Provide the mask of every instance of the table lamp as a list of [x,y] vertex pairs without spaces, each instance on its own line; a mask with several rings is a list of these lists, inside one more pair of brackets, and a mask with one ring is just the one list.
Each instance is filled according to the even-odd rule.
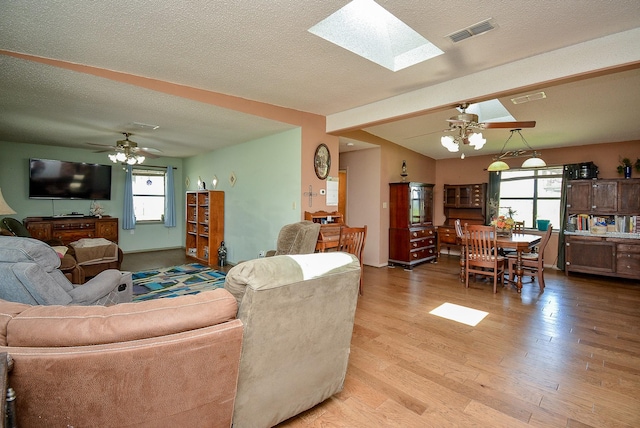
[[0,215],[3,215],[16,214],[16,213],[6,202],[2,194],[1,188],[0,190]]

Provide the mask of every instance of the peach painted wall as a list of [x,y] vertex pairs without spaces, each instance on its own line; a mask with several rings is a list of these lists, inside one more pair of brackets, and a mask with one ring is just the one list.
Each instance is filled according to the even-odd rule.
[[[331,156],[331,164],[329,176],[337,179],[339,167],[339,138],[325,133],[326,123],[325,117],[306,113],[301,113],[302,141],[302,165],[301,182],[302,186],[301,205],[301,219],[304,219],[304,211],[314,212],[322,210],[332,212],[337,210],[337,206],[326,206],[326,195],[319,195],[320,189],[326,189],[326,181],[318,178],[315,173],[314,162],[315,150],[320,143],[326,144],[329,149]],[[309,191],[310,184],[312,187],[312,192],[318,196],[312,197],[312,206],[309,206],[309,198],[303,194]]]
[[381,206],[380,194],[378,190],[379,172],[381,168],[381,147],[344,153],[340,155],[340,169],[346,171],[347,188],[346,209],[347,216],[345,220],[349,226],[360,227],[367,225],[367,233],[362,263],[377,267],[380,263],[381,252],[384,248],[381,238],[387,233],[380,228],[382,211],[378,208]]
[[[369,149],[343,153],[340,157],[340,167],[348,169],[347,209],[349,225],[368,224],[367,247],[377,246],[377,252],[365,251],[364,263],[376,267],[384,266],[388,263],[389,231],[389,212],[388,208],[389,194],[389,183],[402,181],[400,176],[402,161],[406,161],[408,174],[407,181],[435,183],[436,173],[436,161],[405,148],[365,132],[356,131],[345,134],[345,137],[378,145],[380,149]],[[377,216],[379,224],[363,222]],[[358,187],[350,184],[354,182],[359,182]],[[365,181],[358,174],[367,176]],[[355,210],[361,214],[357,215],[350,210]],[[370,158],[375,154],[375,159]]]

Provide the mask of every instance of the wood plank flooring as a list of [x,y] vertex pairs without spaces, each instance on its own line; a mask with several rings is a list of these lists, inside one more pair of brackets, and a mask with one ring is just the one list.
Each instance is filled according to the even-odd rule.
[[[410,271],[399,268],[376,268],[365,266],[363,295],[358,304],[349,366],[344,390],[317,406],[279,425],[283,427],[634,427],[640,426],[640,286],[637,282],[577,274],[567,278],[562,272],[546,269],[546,291],[540,294],[537,283],[524,283],[522,295],[513,288],[499,288],[497,294],[492,294],[492,284],[479,280],[467,289],[458,280],[458,257],[443,255],[438,263],[421,265]],[[428,314],[445,301],[490,313],[474,327]]]

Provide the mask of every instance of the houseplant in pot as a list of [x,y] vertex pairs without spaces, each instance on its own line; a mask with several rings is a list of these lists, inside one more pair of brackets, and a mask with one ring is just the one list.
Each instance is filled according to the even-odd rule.
[[[632,165],[631,160],[628,158],[622,158],[620,161],[620,165],[618,165],[617,170],[619,174],[624,174],[625,179],[626,178],[630,178],[631,177],[631,173]],[[636,163],[638,163],[637,160]]]

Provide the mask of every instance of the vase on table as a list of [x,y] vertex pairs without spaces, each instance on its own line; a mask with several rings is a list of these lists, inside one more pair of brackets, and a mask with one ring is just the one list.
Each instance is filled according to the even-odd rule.
[[512,235],[512,229],[503,229],[497,228],[496,231],[497,235],[503,237],[511,237]]

